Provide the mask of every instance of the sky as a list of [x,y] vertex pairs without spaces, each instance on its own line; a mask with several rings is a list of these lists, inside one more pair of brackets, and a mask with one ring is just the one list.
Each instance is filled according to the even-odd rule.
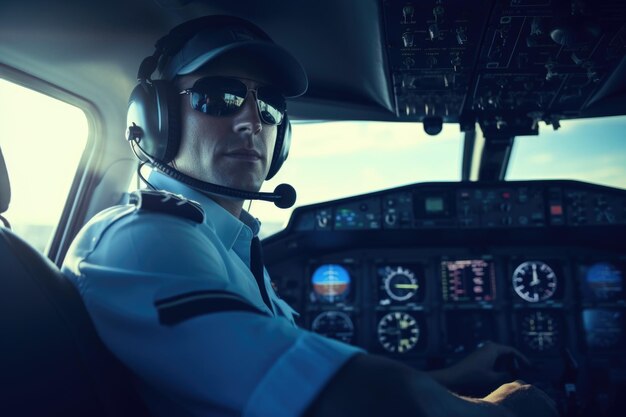
[[626,116],[621,116],[594,120],[574,120],[562,122],[562,127],[556,131],[544,125],[540,136],[528,136],[516,141],[512,154],[507,177],[508,180],[521,179],[540,179],[544,178],[563,179],[576,179],[626,189]]
[[0,144],[10,178],[12,195],[9,209],[6,216],[15,227],[24,223],[41,224],[57,224],[80,159],[87,143],[88,125],[84,112],[76,107],[1,79],[0,80]]
[[[457,125],[446,125],[439,135],[432,137],[425,134],[418,123],[350,122],[293,124],[292,146],[288,160],[275,178],[265,183],[262,191],[271,191],[279,184],[285,182],[295,187],[298,194],[296,206],[300,206],[424,181],[459,181],[461,173],[462,135]],[[57,224],[81,155],[87,142],[88,129],[86,117],[80,109],[0,79],[0,145],[8,165],[13,192],[12,203],[7,216],[15,224]],[[588,121],[563,121],[558,132],[547,126],[540,126],[540,136],[517,137],[506,179],[577,179],[626,189],[626,117],[614,117]],[[286,222],[292,210],[277,209],[272,203],[254,201],[249,210],[264,223],[265,235],[280,229]]]

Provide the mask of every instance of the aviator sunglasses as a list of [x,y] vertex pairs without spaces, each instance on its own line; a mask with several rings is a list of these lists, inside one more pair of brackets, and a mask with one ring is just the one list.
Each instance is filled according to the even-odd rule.
[[267,86],[262,86],[255,89],[249,88],[242,80],[224,77],[205,77],[196,81],[191,88],[183,90],[179,94],[190,94],[190,102],[193,109],[211,116],[231,116],[240,110],[244,103],[249,92],[252,91],[255,95],[257,106],[261,120],[268,125],[278,125],[282,122],[286,108],[286,101],[282,94],[275,88]]

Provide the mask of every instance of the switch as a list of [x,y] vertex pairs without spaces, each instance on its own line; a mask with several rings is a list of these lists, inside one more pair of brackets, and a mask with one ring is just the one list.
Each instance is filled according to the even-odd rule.
[[439,39],[440,33],[437,23],[436,23],[429,25],[428,30],[429,36],[431,41],[434,41],[435,39]]
[[440,20],[444,13],[445,9],[441,5],[437,5],[437,6],[433,8],[433,15],[435,19],[435,21],[440,21]]
[[549,81],[557,75],[558,75],[554,70],[554,63],[552,60],[548,60],[550,61],[546,62],[545,67],[547,71],[545,78],[545,79]]
[[405,48],[409,48],[413,47],[414,43],[414,34],[412,31],[408,30],[402,34],[402,38],[403,44]]
[[456,72],[461,65],[462,61],[460,57],[459,53],[456,53],[452,55],[451,59],[451,63],[455,72]]
[[464,27],[458,27],[456,30],[456,35],[457,43],[461,46],[462,46],[466,43],[468,39],[467,37],[466,28]]
[[401,23],[406,24],[411,23],[415,23],[414,16],[415,10],[413,6],[409,4],[406,4],[402,9],[402,18]]

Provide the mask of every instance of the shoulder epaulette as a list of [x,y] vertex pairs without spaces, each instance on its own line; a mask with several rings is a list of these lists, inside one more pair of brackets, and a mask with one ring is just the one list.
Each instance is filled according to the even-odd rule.
[[199,203],[185,198],[180,195],[174,194],[166,191],[144,190],[140,190],[133,192],[130,196],[129,203],[135,205],[137,211],[146,211],[164,213],[191,220],[197,223],[203,223],[204,219],[204,211]]

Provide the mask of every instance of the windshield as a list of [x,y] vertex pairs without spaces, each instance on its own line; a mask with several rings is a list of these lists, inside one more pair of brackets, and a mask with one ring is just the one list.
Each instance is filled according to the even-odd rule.
[[[288,159],[276,177],[264,184],[262,191],[272,191],[279,183],[290,183],[297,191],[298,196],[295,207],[401,186],[417,182],[440,181],[459,181],[461,177],[462,135],[457,125],[444,125],[442,132],[436,136],[428,136],[424,132],[421,124],[361,121],[346,122],[293,123],[292,145]],[[284,227],[292,211],[276,208],[273,204],[254,201],[250,209],[251,213],[263,222],[261,238],[275,233]]]
[[[424,134],[421,124],[361,121],[343,122],[294,123],[292,144],[289,158],[277,176],[264,184],[262,191],[272,191],[279,183],[288,183],[296,188],[298,195],[295,207],[357,195],[419,182],[438,181],[460,181],[463,137],[457,125],[445,125],[441,133],[433,137]],[[550,126],[540,125],[540,136],[516,137],[505,180],[573,179],[626,189],[626,142],[622,136],[626,130],[626,116],[616,117],[562,121],[559,129],[555,131]],[[250,208],[251,213],[263,222],[261,238],[283,229],[293,209],[282,210],[269,203],[254,201]]]
[[555,131],[550,126],[540,125],[540,136],[516,137],[510,160],[506,180],[559,179],[573,179],[626,189],[626,141],[624,136],[626,131],[626,116],[562,121],[559,129]]

